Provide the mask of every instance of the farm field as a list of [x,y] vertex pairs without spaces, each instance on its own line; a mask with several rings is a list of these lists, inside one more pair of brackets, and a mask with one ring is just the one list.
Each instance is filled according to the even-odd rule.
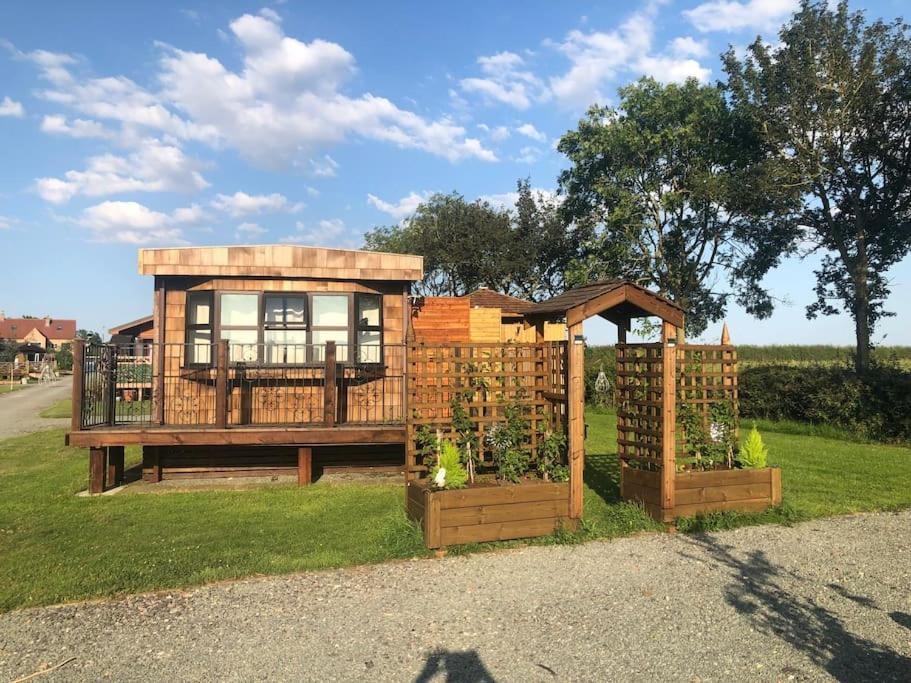
[[[401,485],[319,484],[305,488],[285,484],[245,490],[209,490],[84,498],[74,495],[86,486],[86,452],[63,446],[63,431],[51,431],[0,441],[0,539],[0,611],[34,605],[192,585],[257,574],[275,574],[427,556],[419,531],[405,520]],[[785,426],[791,433],[776,430],[775,424],[760,424],[770,450],[770,461],[783,467],[784,505],[778,509],[752,516],[727,513],[680,524],[682,531],[693,531],[761,523],[789,523],[818,516],[876,510],[893,510],[911,506],[911,448],[856,443],[799,433],[800,426]],[[614,415],[590,410],[585,495],[585,519],[581,532],[537,539],[533,543],[573,542],[658,530],[657,526],[639,507],[619,501]],[[521,544],[514,542],[451,548],[453,554]],[[127,466],[139,462],[138,449],[127,450]]]

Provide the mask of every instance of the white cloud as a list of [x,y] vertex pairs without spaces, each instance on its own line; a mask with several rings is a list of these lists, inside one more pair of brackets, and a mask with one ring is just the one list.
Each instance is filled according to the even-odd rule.
[[354,136],[387,142],[402,148],[418,149],[455,161],[470,158],[492,161],[497,158],[476,139],[467,137],[464,128],[445,117],[433,121],[398,107],[389,100],[369,93],[353,97],[341,92],[356,70],[355,58],[340,45],[319,39],[306,43],[285,35],[275,14],[242,16],[229,25],[243,52],[243,69],[236,73],[206,54],[167,48],[162,58],[160,79],[166,99],[198,125],[216,129],[221,139],[255,162],[267,166],[286,165],[322,147],[339,143]]
[[694,58],[702,54],[703,45],[688,37],[675,39],[668,45],[665,53],[654,53],[655,20],[660,2],[652,2],[630,16],[616,29],[606,32],[595,31],[586,33],[578,30],[572,30],[556,48],[570,60],[571,66],[565,74],[549,79],[554,96],[568,106],[585,106],[594,102],[606,102],[609,96],[602,89],[620,74],[649,75],[662,82],[679,81],[692,77],[704,82],[709,78],[710,70],[700,65]]
[[12,218],[0,215],[0,230],[4,230],[11,229],[12,225],[18,221]]
[[181,228],[183,222],[176,212],[171,215],[152,210],[140,203],[129,201],[106,201],[85,209],[76,223],[90,230],[94,239],[98,241],[137,244],[165,243],[170,244],[186,244]]
[[172,136],[175,141],[199,140],[215,148],[229,147],[261,166],[279,168],[295,163],[302,164],[327,147],[354,138],[377,140],[403,148],[420,150],[454,161],[471,158],[496,162],[496,156],[449,117],[430,119],[399,107],[386,98],[369,93],[351,95],[344,92],[356,71],[355,57],[337,43],[317,39],[307,43],[285,35],[276,12],[268,10],[256,15],[246,14],[229,23],[234,45],[241,48],[240,68],[235,71],[205,53],[188,51],[158,43],[162,51],[154,86],[147,88],[123,76],[84,77],[76,71],[80,63],[74,56],[39,50],[24,54],[11,47],[15,57],[35,63],[48,87],[38,91],[37,96],[99,122],[118,122],[123,130],[141,138],[150,134]]
[[317,188],[310,186],[308,186],[305,188],[308,195],[315,198],[315,197],[319,197],[321,193],[320,192]]
[[669,51],[673,56],[681,58],[692,57],[704,57],[708,55],[709,50],[707,41],[698,41],[690,36],[676,37],[670,44]]
[[400,198],[396,203],[387,202],[372,194],[367,194],[368,203],[380,211],[388,214],[397,220],[401,220],[414,213],[418,206],[426,200],[428,193],[419,194],[411,191],[407,196]]
[[710,0],[682,13],[698,31],[704,32],[722,31],[731,32],[743,29],[773,30],[798,8],[798,0],[748,0],[744,3],[733,0]]
[[312,228],[299,221],[296,224],[296,233],[282,237],[279,241],[285,243],[296,243],[315,246],[343,246],[347,247],[354,246],[351,238],[347,234],[347,228],[340,218],[320,220],[316,226]]
[[63,178],[38,178],[34,186],[42,198],[53,203],[62,203],[79,194],[90,196],[101,196],[132,192],[156,192],[167,191],[182,192],[205,189],[209,185],[199,171],[202,165],[199,161],[186,156],[181,149],[154,139],[143,140],[139,149],[125,157],[111,154],[105,154],[89,158],[85,171],[71,170],[66,172]]
[[285,212],[292,213],[302,210],[305,206],[301,203],[292,203],[285,196],[278,193],[274,193],[267,195],[250,195],[244,192],[239,191],[232,195],[217,194],[211,205],[217,209],[236,217],[254,214]]
[[326,154],[320,159],[309,159],[310,172],[313,176],[320,177],[336,177],[339,165],[330,155]]
[[112,134],[102,124],[96,121],[77,118],[69,122],[65,116],[59,115],[45,115],[41,124],[41,130],[49,134],[62,135],[77,138],[109,138]]
[[516,162],[523,164],[534,164],[540,159],[542,154],[539,148],[531,146],[521,147],[518,155],[515,159]]
[[490,100],[522,110],[529,108],[533,102],[544,101],[550,96],[542,80],[526,68],[525,61],[521,56],[515,53],[505,51],[489,56],[482,56],[478,60],[483,77],[464,78],[459,82],[463,91],[482,95]]
[[[478,197],[480,200],[485,201],[496,207],[510,210],[515,209],[519,196],[517,191],[510,192],[482,195]],[[541,196],[546,199],[551,200],[559,199],[553,190],[541,188],[531,188],[532,194],[536,197]]]
[[6,96],[0,102],[0,117],[13,117],[20,118],[25,115],[25,111],[21,102],[15,101]]
[[490,139],[496,142],[500,142],[510,137],[511,133],[508,127],[504,126],[499,126],[491,127],[482,123],[477,125],[477,127],[488,135]]
[[256,223],[248,222],[243,222],[237,226],[235,233],[235,237],[238,241],[254,239],[261,235],[265,234],[267,230]]
[[520,134],[537,141],[542,142],[546,140],[546,135],[537,129],[530,123],[526,123],[515,129]]

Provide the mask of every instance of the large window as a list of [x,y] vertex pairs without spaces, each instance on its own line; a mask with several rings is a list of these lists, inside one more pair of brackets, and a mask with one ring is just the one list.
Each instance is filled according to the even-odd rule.
[[230,362],[259,360],[258,344],[259,340],[259,295],[255,293],[221,293],[219,301],[220,306],[219,319],[219,325],[220,339],[229,340]]
[[335,341],[337,345],[337,360],[343,362],[348,360],[348,352],[350,325],[350,318],[349,311],[350,297],[345,294],[311,294],[312,311],[311,342],[315,345],[314,351],[315,360],[322,361],[324,357],[324,344],[329,341]]
[[270,363],[300,364],[307,362],[307,322],[306,297],[302,294],[265,294],[264,299],[264,361]]
[[335,341],[338,362],[381,363],[383,357],[382,296],[377,294],[252,292],[207,292],[188,292],[186,312],[187,363],[208,365],[214,362],[213,341],[220,339],[229,341],[230,362],[281,364],[322,363],[325,358],[325,343]]
[[191,292],[187,294],[186,311],[186,337],[187,349],[186,353],[188,365],[209,364],[212,359],[213,327],[214,323],[213,292]]

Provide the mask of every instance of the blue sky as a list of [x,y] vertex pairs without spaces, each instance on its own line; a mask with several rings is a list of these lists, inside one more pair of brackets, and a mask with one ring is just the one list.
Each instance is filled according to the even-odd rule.
[[[531,177],[533,187],[550,192],[565,161],[553,146],[592,102],[615,103],[616,88],[646,73],[665,81],[694,76],[710,83],[721,76],[718,56],[729,44],[740,48],[758,34],[771,37],[796,4],[793,0],[694,0],[644,3],[374,3],[144,3],[4,3],[0,9],[0,143],[0,308],[7,313],[76,317],[81,326],[100,329],[149,313],[152,299],[151,280],[136,273],[136,250],[141,246],[288,242],[357,248],[366,229],[398,221],[429,192],[451,190],[509,205],[517,178]],[[735,343],[852,343],[852,323],[846,316],[807,321],[802,311],[812,298],[814,262],[793,260],[770,275],[767,282],[783,303],[771,320],[756,321],[735,308],[728,317]],[[887,308],[900,314],[879,326],[876,342],[911,344],[907,302],[911,295],[911,258],[892,270],[894,286]],[[890,19],[900,14],[902,2],[888,0],[853,6]],[[612,325],[591,321],[585,328],[592,342],[613,342]]]

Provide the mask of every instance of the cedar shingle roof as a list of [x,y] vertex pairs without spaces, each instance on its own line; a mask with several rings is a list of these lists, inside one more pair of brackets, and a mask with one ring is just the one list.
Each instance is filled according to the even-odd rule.
[[76,321],[72,320],[45,318],[5,318],[0,321],[0,339],[22,339],[36,327],[47,339],[74,339],[76,334]]
[[509,295],[497,292],[488,288],[482,287],[467,295],[471,307],[486,308],[500,308],[503,312],[521,314],[530,309],[535,303]]
[[[532,305],[525,313],[530,316],[547,316],[564,315],[570,310],[582,305],[603,295],[622,287],[631,287],[637,289],[656,301],[680,311],[685,312],[682,307],[665,297],[634,283],[623,280],[605,280],[588,284],[568,290],[548,300]],[[632,308],[639,308],[629,304],[623,304],[627,313]],[[641,310],[640,315],[649,313]]]

